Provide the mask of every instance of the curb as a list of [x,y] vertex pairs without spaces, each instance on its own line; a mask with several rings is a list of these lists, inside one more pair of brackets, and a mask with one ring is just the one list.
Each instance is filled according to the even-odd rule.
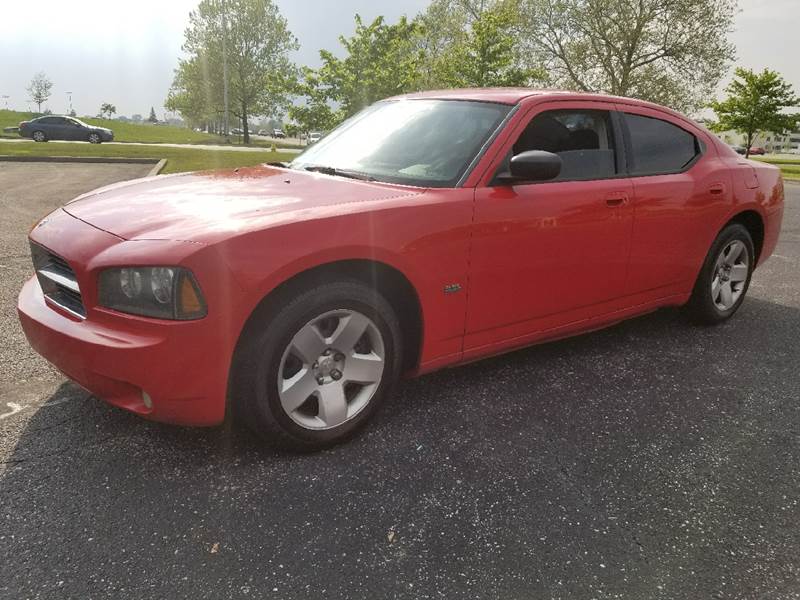
[[163,168],[166,164],[166,159],[162,159],[148,172],[147,177],[154,176],[158,175]]
[[160,172],[166,162],[166,159],[146,158],[102,157],[60,157],[58,156],[0,155],[0,162],[55,162],[78,163],[105,163],[154,164]]

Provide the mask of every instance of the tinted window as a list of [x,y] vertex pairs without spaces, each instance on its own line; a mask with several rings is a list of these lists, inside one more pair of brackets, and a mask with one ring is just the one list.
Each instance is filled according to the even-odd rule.
[[616,176],[616,160],[612,130],[608,113],[604,111],[572,111],[564,110],[541,113],[532,119],[513,147],[514,155],[530,150],[542,150],[558,154],[562,160],[562,170],[556,181],[574,180],[601,179]]
[[661,173],[672,173],[681,171],[689,165],[699,153],[699,146],[695,137],[684,129],[665,121],[659,119],[637,115],[625,114],[625,119],[630,135],[632,150],[632,155],[629,159],[632,174],[637,175]]
[[57,117],[44,117],[46,118],[39,119],[38,122],[42,124],[53,125],[58,125],[62,123],[62,119]]

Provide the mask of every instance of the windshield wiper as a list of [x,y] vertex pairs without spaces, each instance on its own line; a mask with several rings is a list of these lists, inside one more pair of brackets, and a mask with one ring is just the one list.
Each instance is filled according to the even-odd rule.
[[337,176],[366,181],[375,181],[375,178],[367,174],[362,172],[336,168],[334,167],[322,165],[306,165],[303,170],[317,172],[328,175]]

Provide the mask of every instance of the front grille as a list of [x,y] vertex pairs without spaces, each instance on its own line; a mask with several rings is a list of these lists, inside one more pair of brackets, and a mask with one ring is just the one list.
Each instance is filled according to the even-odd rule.
[[80,318],[86,318],[86,311],[83,303],[79,286],[74,272],[65,259],[53,253],[40,245],[31,242],[31,254],[36,274],[44,295],[53,303],[70,313]]

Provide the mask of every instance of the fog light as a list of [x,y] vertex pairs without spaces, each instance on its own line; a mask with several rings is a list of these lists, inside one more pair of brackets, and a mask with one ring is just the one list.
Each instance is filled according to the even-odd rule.
[[144,391],[142,391],[142,399],[144,404],[148,409],[152,409],[153,406],[151,396],[150,398],[149,394]]

